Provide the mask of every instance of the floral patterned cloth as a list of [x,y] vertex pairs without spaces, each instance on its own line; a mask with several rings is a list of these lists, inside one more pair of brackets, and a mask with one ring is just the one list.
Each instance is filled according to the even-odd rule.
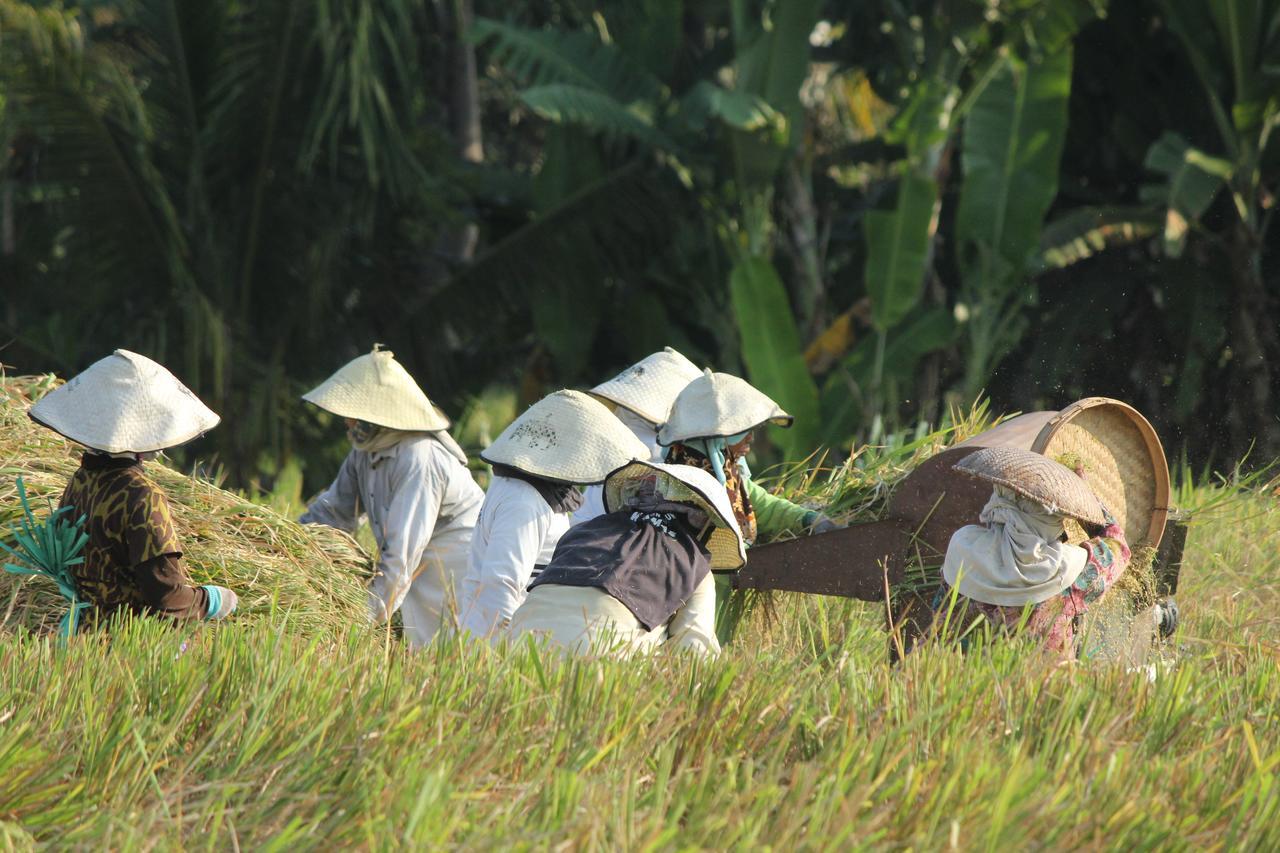
[[975,616],[986,617],[994,626],[1010,631],[1025,623],[1023,630],[1044,639],[1046,648],[1064,656],[1074,655],[1075,649],[1075,633],[1078,621],[1094,603],[1098,602],[1122,575],[1131,558],[1131,550],[1120,526],[1108,513],[1106,526],[1101,534],[1081,544],[1088,553],[1086,566],[1070,587],[1046,601],[1028,607],[988,605],[959,596],[956,611],[948,616],[947,611],[951,595],[951,588],[943,581],[941,590],[934,599],[933,608],[939,618],[949,618],[950,624],[956,626],[968,625]]
[[[757,523],[755,510],[748,492],[748,480],[743,474],[738,463],[738,457],[730,452],[726,454],[726,461],[724,467],[726,489],[744,540],[750,546],[757,538]],[[666,459],[667,463],[693,466],[714,474],[711,462],[705,455],[681,443],[676,443],[671,446]]]

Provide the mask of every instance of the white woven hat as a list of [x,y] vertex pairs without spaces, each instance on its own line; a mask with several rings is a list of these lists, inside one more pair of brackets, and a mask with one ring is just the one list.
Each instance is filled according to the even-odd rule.
[[182,445],[218,425],[220,418],[166,368],[149,358],[123,349],[118,349],[36,402],[28,412],[33,420],[84,446],[107,453],[146,453]]
[[742,433],[767,423],[788,428],[794,420],[777,403],[739,377],[708,370],[691,382],[681,391],[672,407],[669,419],[659,430],[659,443],[663,445],[694,439],[726,437]]
[[635,413],[656,426],[666,421],[676,397],[692,381],[701,376],[698,368],[682,354],[669,346],[662,351],[654,353],[623,371],[613,378],[591,389],[589,393],[611,404],[621,406]]
[[450,427],[449,419],[433,404],[401,364],[394,360],[393,352],[375,347],[371,353],[358,357],[341,368],[320,385],[301,398],[341,417],[350,418],[393,429],[409,431],[440,431]]
[[574,484],[601,483],[609,473],[632,459],[649,458],[650,450],[634,434],[599,401],[583,392],[562,389],[545,397],[516,418],[480,456],[489,463],[509,466],[531,475],[558,482]]
[[693,466],[640,461],[627,464],[608,475],[604,487],[604,504],[607,513],[627,507],[638,492],[634,487],[648,480],[653,479],[656,493],[666,500],[694,504],[707,513],[715,527],[708,542],[711,569],[737,569],[746,564],[745,544],[725,488],[709,472]]

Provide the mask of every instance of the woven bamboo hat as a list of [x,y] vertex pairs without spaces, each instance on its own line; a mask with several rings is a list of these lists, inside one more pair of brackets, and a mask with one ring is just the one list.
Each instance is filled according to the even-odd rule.
[[677,395],[692,381],[701,375],[697,367],[683,355],[671,347],[666,347],[663,351],[654,353],[623,371],[613,378],[591,389],[589,393],[607,403],[628,409],[656,426],[666,421]]
[[147,453],[182,445],[218,425],[220,418],[166,368],[149,358],[120,348],[111,355],[97,362],[35,403],[29,411],[31,419],[84,446],[107,453]]
[[613,512],[628,506],[639,493],[638,486],[653,481],[655,492],[667,501],[695,504],[708,515],[715,527],[708,542],[711,569],[737,569],[746,564],[745,544],[725,488],[709,473],[694,466],[638,461],[624,466],[611,473],[605,481],[604,502],[606,512]]
[[1005,487],[1044,506],[1051,512],[1100,526],[1104,522],[1103,510],[1099,500],[1080,477],[1062,464],[1033,451],[1009,447],[988,447],[967,456],[953,467],[956,471]]
[[401,364],[395,361],[392,352],[376,346],[372,352],[352,360],[301,398],[341,417],[350,418],[393,429],[409,431],[439,431],[450,427],[449,419],[433,404]]
[[530,475],[568,484],[592,484],[602,482],[610,472],[632,460],[648,458],[651,451],[599,401],[583,392],[563,389],[545,397],[516,418],[481,455],[485,462],[510,466]]
[[788,428],[794,420],[777,403],[739,377],[705,370],[703,375],[692,381],[681,391],[672,407],[669,419],[659,430],[659,444],[668,445],[685,440],[734,436],[768,423]]

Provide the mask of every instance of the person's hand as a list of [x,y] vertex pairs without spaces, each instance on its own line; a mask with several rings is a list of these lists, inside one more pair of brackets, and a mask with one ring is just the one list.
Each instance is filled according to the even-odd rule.
[[1170,598],[1159,601],[1156,606],[1157,627],[1161,637],[1166,639],[1172,636],[1178,627],[1180,617],[1178,608],[1174,599]]
[[205,618],[209,621],[215,621],[225,619],[237,610],[238,604],[238,597],[235,592],[225,587],[213,585],[206,585],[201,587],[207,592],[209,603]]
[[810,535],[818,535],[831,532],[840,529],[844,529],[845,525],[841,525],[823,514],[819,514],[811,524],[809,531]]
[[379,625],[387,621],[388,617],[385,603],[379,595],[371,590],[367,592],[368,613],[370,624],[375,625]]

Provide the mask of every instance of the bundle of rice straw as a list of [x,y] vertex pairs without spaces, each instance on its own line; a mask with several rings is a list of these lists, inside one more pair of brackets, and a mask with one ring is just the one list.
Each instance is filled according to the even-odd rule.
[[[365,585],[370,574],[370,562],[354,539],[337,530],[314,526],[304,526],[201,479],[183,474],[159,462],[145,463],[147,475],[166,493],[184,552],[183,562],[194,584],[217,583],[237,591],[241,606],[235,620],[259,619],[274,611],[287,614],[289,625],[309,634],[367,620]],[[67,482],[79,465],[80,451],[76,445],[31,421],[25,413],[32,403],[59,383],[53,376],[0,378],[0,537],[9,538],[11,527],[22,515],[15,479],[22,476],[37,515],[58,501]],[[12,631],[19,627],[46,631],[54,628],[67,610],[67,602],[49,581],[0,573],[0,631]]]

